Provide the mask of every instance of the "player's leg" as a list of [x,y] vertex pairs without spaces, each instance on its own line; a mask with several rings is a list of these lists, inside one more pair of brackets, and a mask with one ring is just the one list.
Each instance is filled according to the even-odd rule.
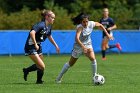
[[43,62],[42,48],[39,44],[39,48],[36,52],[35,46],[34,48],[34,45],[30,45],[32,46],[26,46],[25,48],[25,52],[35,64],[33,64],[33,65],[23,69],[24,75],[24,79],[27,80],[27,76],[29,72],[36,71],[36,69],[38,74],[37,75],[37,84],[40,80],[40,83],[42,83],[41,80],[42,82],[42,77],[44,73],[45,65]]
[[[35,55],[29,55],[29,56],[35,64],[31,66],[28,67],[28,68],[25,68],[25,71],[24,71],[24,79],[27,80],[27,76],[28,74],[25,74],[35,70],[34,71],[37,70],[37,82],[36,83],[44,83],[42,82],[42,77],[44,73],[45,65],[40,57],[38,54],[35,54]],[[26,72],[26,73],[25,72]]]
[[[37,69],[37,65],[35,64],[32,65],[26,68],[23,68],[24,78],[25,81],[27,81],[27,76],[29,73],[30,72],[38,70]],[[24,50],[25,48],[25,55],[29,55],[27,56],[32,55],[33,55],[37,54],[36,49],[35,51],[34,46],[30,45],[32,46],[29,45],[27,46],[25,46]]]
[[23,68],[24,78],[25,81],[27,81],[27,76],[29,73],[30,72],[35,71],[39,68],[37,68],[36,64],[34,64],[26,68]]
[[70,62],[65,63],[64,66],[63,66],[61,71],[59,75],[57,76],[56,81],[57,83],[61,83],[61,80],[63,76],[68,70],[69,68],[75,64],[78,58],[74,58],[72,55],[69,61]]
[[[109,45],[109,49],[116,48],[118,48],[119,51],[123,50],[122,49],[120,43],[115,43],[117,44]],[[113,36],[113,34],[114,33],[110,32],[110,35]]]
[[117,44],[109,45],[109,49],[116,48],[118,48],[119,51],[123,50],[122,49],[120,43],[115,43]]
[[61,83],[61,79],[65,72],[66,73],[67,72],[69,68],[75,64],[77,60],[80,56],[82,54],[82,50],[81,47],[75,45],[73,51],[72,50],[72,55],[68,63],[65,63],[59,75],[57,76],[56,81],[57,83]]
[[[44,71],[45,67],[44,68],[43,70],[39,68],[38,67],[37,74],[37,79],[36,83],[38,84],[42,84],[43,83],[42,78],[44,74]],[[43,54],[39,55],[40,59],[43,61],[43,55],[41,55]],[[44,66],[46,65],[43,63]]]
[[92,48],[91,48],[89,49],[88,50],[88,51],[86,55],[90,60],[91,61],[92,73],[93,76],[96,75],[97,71],[97,64],[94,52]]
[[108,45],[108,38],[106,37],[104,37],[102,41],[102,47],[101,45],[102,51],[102,60],[106,60],[106,50],[109,46]]
[[43,83],[42,78],[44,74],[45,65],[41,58],[39,57],[43,55],[39,55],[37,54],[35,55],[31,55],[29,56],[36,64],[38,68],[37,71],[37,79],[36,83],[39,84]]
[[117,48],[118,48],[119,51],[123,50],[122,49],[120,43],[116,43],[116,44],[109,45],[108,49]]
[[109,49],[116,48],[116,45],[109,45]]

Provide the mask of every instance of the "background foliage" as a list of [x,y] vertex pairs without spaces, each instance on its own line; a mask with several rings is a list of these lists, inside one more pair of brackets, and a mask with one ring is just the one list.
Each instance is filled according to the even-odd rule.
[[70,29],[74,29],[75,26],[72,24],[71,19],[71,18],[75,16],[81,12],[86,12],[90,14],[90,16],[91,20],[98,21],[99,21],[102,16],[102,8],[104,7],[108,7],[110,10],[110,17],[114,18],[115,21],[118,27],[118,29],[139,29],[140,23],[140,0],[97,0],[99,1],[91,0],[46,0],[0,0],[0,29],[30,29],[33,24],[41,20],[40,11],[45,8],[46,9],[50,9],[54,11],[56,15],[56,18],[55,23],[53,27],[53,29],[61,29],[65,30]]

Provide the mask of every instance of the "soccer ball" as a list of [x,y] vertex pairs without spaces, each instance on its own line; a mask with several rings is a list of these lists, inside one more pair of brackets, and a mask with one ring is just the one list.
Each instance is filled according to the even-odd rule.
[[95,85],[103,85],[105,82],[105,78],[101,75],[97,74],[93,77],[93,81]]

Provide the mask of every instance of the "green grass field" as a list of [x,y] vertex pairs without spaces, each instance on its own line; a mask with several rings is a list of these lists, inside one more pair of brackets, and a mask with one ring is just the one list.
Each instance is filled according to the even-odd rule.
[[40,85],[35,84],[36,78],[36,72],[30,73],[28,77],[28,81],[25,82],[23,79],[23,75],[22,70],[23,67],[26,67],[32,64],[32,61],[26,56],[14,56],[10,57],[6,56],[0,56],[0,93],[140,93],[140,54],[111,54],[107,55],[107,59],[106,61],[102,61],[101,59],[101,55],[97,53],[96,57],[98,64],[98,73],[99,73],[104,76],[106,80],[104,85],[100,86],[94,86],[92,83],[91,70],[91,66],[90,62],[85,56],[81,56],[80,58],[74,66],[65,74],[63,78],[63,82],[61,84],[57,84],[55,83],[55,79],[60,71],[64,63],[68,61],[70,57],[70,55],[58,55],[44,56],[44,61],[46,65],[45,73],[43,79],[45,81],[44,84]]

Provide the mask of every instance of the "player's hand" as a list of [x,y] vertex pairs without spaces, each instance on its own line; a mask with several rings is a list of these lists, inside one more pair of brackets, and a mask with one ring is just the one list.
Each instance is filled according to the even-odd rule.
[[110,35],[107,37],[111,40],[114,40],[114,37]]
[[87,52],[87,48],[85,46],[83,47],[82,48],[85,55]]
[[39,47],[36,43],[35,45],[35,49],[38,50],[39,48]]
[[56,47],[56,51],[59,55],[60,52],[60,48],[58,47]]
[[107,28],[107,31],[111,31],[112,29],[111,28]]

